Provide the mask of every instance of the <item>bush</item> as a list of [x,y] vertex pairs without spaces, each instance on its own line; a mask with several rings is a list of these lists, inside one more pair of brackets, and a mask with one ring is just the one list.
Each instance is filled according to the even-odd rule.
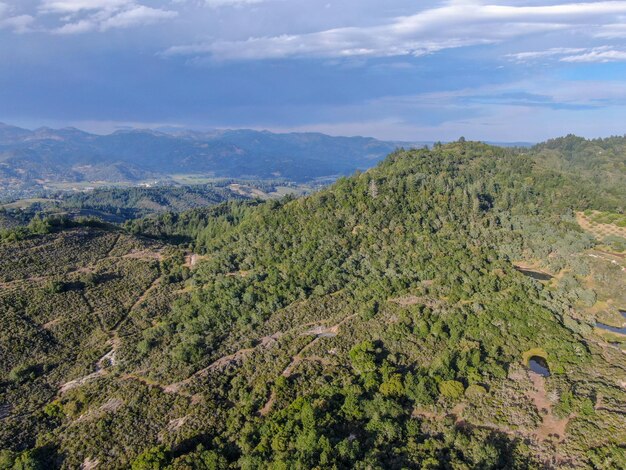
[[38,374],[38,367],[34,365],[23,364],[13,368],[9,374],[9,380],[10,380],[16,383],[22,383],[28,380],[32,380],[36,378]]
[[458,399],[463,396],[464,391],[464,387],[462,383],[454,380],[448,380],[442,381],[439,385],[439,390],[442,396],[452,399]]

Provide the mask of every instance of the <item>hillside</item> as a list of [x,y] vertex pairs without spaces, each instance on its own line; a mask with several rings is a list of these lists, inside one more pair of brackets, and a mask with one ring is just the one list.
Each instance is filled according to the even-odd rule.
[[[617,332],[624,322],[626,270],[619,229],[626,193],[623,186],[626,152],[615,151],[596,165],[584,149],[599,145],[584,140],[570,153],[567,139],[527,149],[506,149],[465,141],[422,150],[396,151],[372,170],[339,180],[329,188],[305,197],[262,202],[241,201],[128,222],[123,228],[93,223],[34,222],[28,230],[2,232],[0,251],[0,357],[0,449],[0,468],[30,464],[48,468],[377,468],[623,468],[626,464],[626,336]],[[603,233],[598,224],[617,227]]]
[[6,192],[69,183],[106,181],[111,183],[160,179],[182,174],[197,174],[218,177],[266,179],[279,177],[301,182],[321,178],[349,174],[358,169],[369,168],[399,144],[360,137],[335,137],[312,133],[278,134],[248,130],[166,133],[147,130],[118,131],[109,135],[95,135],[71,128],[58,130],[43,128],[32,131],[0,124],[0,189]]
[[0,206],[0,230],[28,224],[33,218],[62,216],[76,219],[82,217],[96,218],[110,223],[122,223],[128,220],[169,212],[177,213],[196,208],[205,208],[231,200],[239,200],[259,198],[263,199],[278,198],[286,194],[300,194],[314,190],[315,186],[309,185],[299,185],[273,181],[248,181],[224,180],[219,182],[196,185],[161,185],[153,187],[127,187],[97,188],[89,191],[75,192],[60,191],[50,192],[44,197],[17,200]]

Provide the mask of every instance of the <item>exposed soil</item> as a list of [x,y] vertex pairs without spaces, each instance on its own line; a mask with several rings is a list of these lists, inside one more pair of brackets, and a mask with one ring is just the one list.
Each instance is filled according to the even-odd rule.
[[601,239],[609,235],[614,235],[626,238],[626,227],[619,227],[613,224],[606,224],[594,222],[582,212],[576,212],[576,218],[578,223],[583,230],[591,233],[598,238]]
[[259,344],[252,348],[247,348],[239,350],[232,354],[220,358],[211,363],[209,366],[196,372],[188,378],[179,382],[166,385],[162,389],[167,393],[179,393],[182,387],[191,383],[196,378],[201,377],[212,371],[224,369],[230,365],[237,363],[260,347],[267,348],[273,345],[282,335],[282,333],[278,332],[275,334],[261,338]]
[[48,330],[52,328],[54,326],[58,324],[62,321],[62,318],[58,317],[60,318],[56,318],[42,325],[42,328]]
[[161,252],[155,251],[144,250],[142,251],[134,251],[122,256],[122,258],[133,259],[143,260],[147,261],[156,260],[162,260],[165,258]]
[[552,407],[552,403],[548,398],[545,388],[545,378],[538,374],[530,372],[529,375],[533,385],[533,389],[528,392],[528,397],[532,399],[542,418],[542,423],[534,432],[536,439],[540,441],[544,441],[553,438],[557,438],[558,442],[562,442],[565,438],[566,434],[566,429],[571,417],[560,419],[553,414]]
[[200,261],[207,258],[206,256],[202,256],[198,254],[193,253],[185,256],[185,261],[184,266],[191,268],[195,267],[199,261]]
[[88,457],[87,456],[81,465],[81,470],[92,470],[98,467],[99,463],[98,459],[94,459]]
[[[357,314],[352,314],[335,325],[329,327],[317,326],[308,330],[308,331],[303,334],[311,335],[315,335],[315,337],[298,351],[292,358],[290,362],[282,372],[281,375],[286,378],[290,377],[297,366],[305,360],[317,360],[323,363],[328,363],[326,358],[322,358],[317,356],[304,358],[303,353],[307,350],[313,347],[321,338],[328,337],[335,337],[339,332],[339,328],[344,324],[357,316]],[[268,399],[264,406],[259,410],[259,414],[263,416],[267,415],[271,410],[276,399],[275,392],[272,390]]]

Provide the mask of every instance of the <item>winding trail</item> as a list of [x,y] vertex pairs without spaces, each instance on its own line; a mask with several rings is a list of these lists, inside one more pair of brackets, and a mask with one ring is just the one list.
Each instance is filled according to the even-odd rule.
[[[346,317],[338,323],[328,328],[321,327],[312,328],[303,334],[315,335],[315,337],[300,349],[292,358],[290,362],[282,372],[281,376],[288,378],[293,374],[293,372],[298,365],[305,360],[303,353],[314,346],[321,338],[332,337],[336,336],[339,332],[340,327],[358,315],[359,314],[353,314]],[[260,416],[266,416],[271,410],[276,399],[276,394],[275,390],[272,390],[267,401],[259,411]],[[314,359],[323,359],[316,356]]]
[[116,247],[122,235],[121,233],[118,233],[110,248],[107,252],[104,257],[102,257],[99,261],[104,259],[112,257],[112,255],[111,254]]
[[238,362],[248,355],[252,353],[260,347],[266,348],[274,344],[284,333],[278,332],[272,335],[261,338],[260,343],[252,348],[241,349],[232,354],[219,358],[211,363],[210,365],[196,372],[186,379],[181,381],[164,386],[163,390],[168,393],[179,393],[182,387],[191,383],[196,378],[201,377],[209,373],[210,371],[222,369],[231,364]]
[[[96,370],[92,373],[77,379],[72,380],[61,385],[58,393],[62,394],[108,373],[105,362],[109,360],[110,366],[115,366],[116,362],[115,355],[121,341],[118,333],[121,326],[129,317],[132,311],[142,303],[153,289],[157,286],[162,276],[160,272],[143,293],[139,297],[128,310],[126,314],[109,330],[110,337],[109,342],[111,345],[112,349],[96,362]],[[107,331],[99,315],[96,316],[103,331]],[[84,294],[82,295],[91,312],[93,312],[93,308]]]
[[114,366],[116,362],[115,357],[116,350],[118,345],[113,341],[111,343],[112,349],[100,358],[97,362],[95,372],[74,380],[67,382],[60,387],[59,392],[61,394],[78,387],[99,377],[106,373],[107,363],[108,362],[110,366]]

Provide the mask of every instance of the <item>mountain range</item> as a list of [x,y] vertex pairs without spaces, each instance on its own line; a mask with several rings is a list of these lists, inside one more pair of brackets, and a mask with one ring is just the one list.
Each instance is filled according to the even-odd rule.
[[120,130],[108,135],[95,135],[73,128],[56,129],[42,128],[31,130],[0,124],[0,178],[5,185],[34,184],[40,185],[50,182],[109,181],[136,181],[176,174],[200,174],[218,177],[283,178],[295,181],[308,181],[316,178],[349,174],[356,170],[369,168],[397,147],[410,144],[377,140],[365,137],[335,137],[317,133],[301,133],[277,134],[266,131],[242,130],[224,130],[204,132],[186,131],[171,133],[148,130]]

